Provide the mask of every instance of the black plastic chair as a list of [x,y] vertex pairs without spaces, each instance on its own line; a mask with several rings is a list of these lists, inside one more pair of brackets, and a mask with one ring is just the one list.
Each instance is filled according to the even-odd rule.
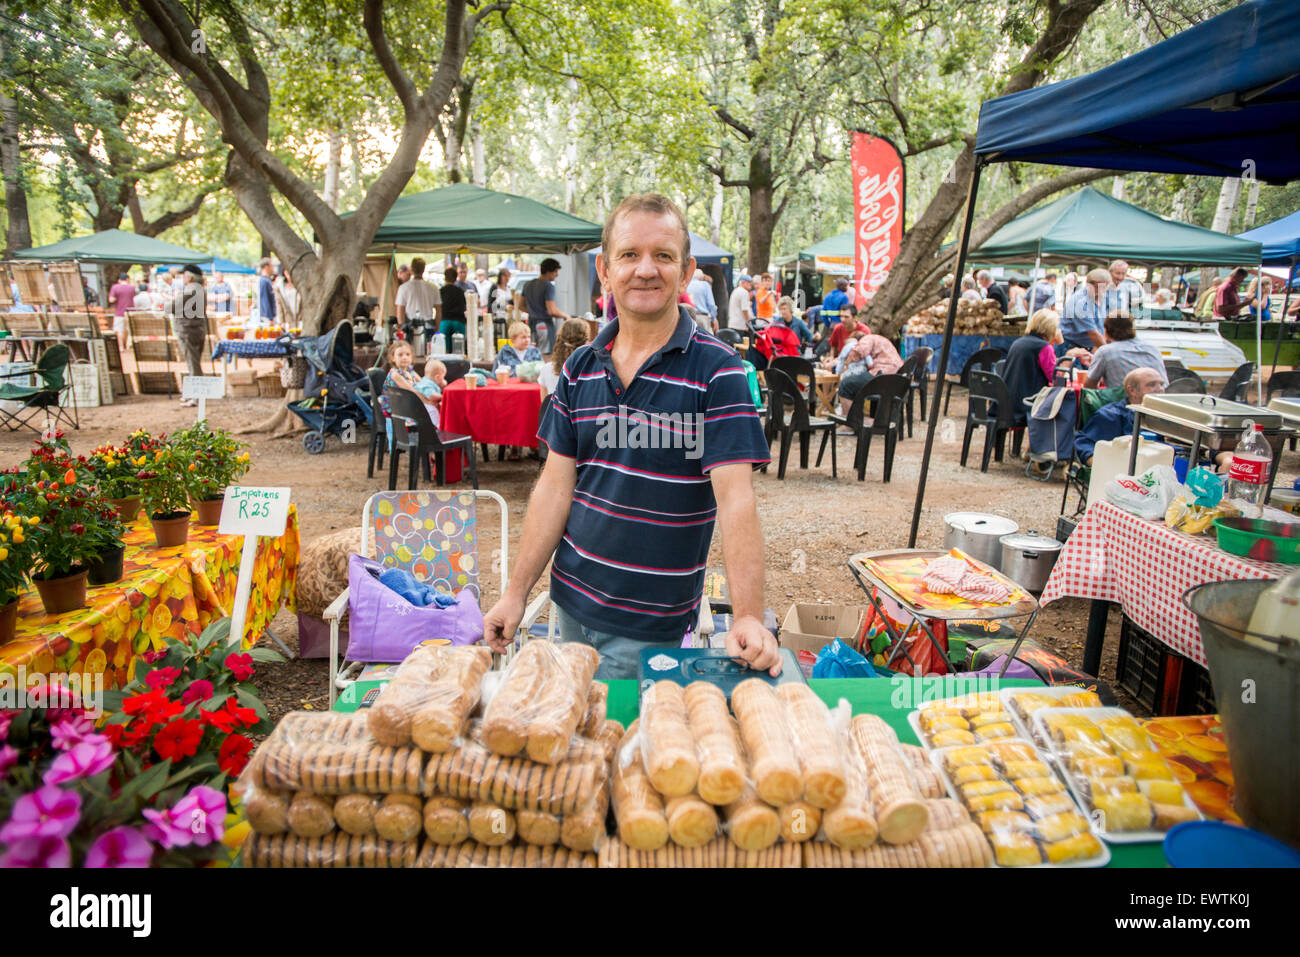
[[[4,424],[11,432],[25,427],[39,436],[43,431],[31,421],[43,413],[46,427],[51,429],[57,424],[64,424],[74,429],[79,429],[79,417],[74,394],[68,408],[60,407],[60,397],[65,391],[72,393],[70,378],[71,352],[65,344],[55,344],[46,349],[35,362],[35,371],[0,374],[0,400],[17,403],[19,407],[12,412],[0,407],[0,412],[4,417]],[[15,385],[3,380],[19,378],[27,379],[34,374],[40,380],[37,385]]]
[[[883,436],[885,440],[883,482],[888,483],[891,478],[895,449],[902,432],[904,411],[912,380],[901,374],[879,375],[865,383],[854,396],[846,415],[831,414],[828,418],[833,422],[847,426],[857,437],[854,464],[858,480],[863,482],[872,436]],[[870,413],[864,407],[871,403]]]
[[800,440],[800,469],[808,469],[809,439],[814,432],[823,432],[816,463],[819,468],[828,440],[831,442],[832,476],[837,479],[836,449],[834,439],[835,423],[828,418],[817,418],[809,416],[809,403],[789,376],[777,369],[769,369],[766,373],[769,390],[768,415],[770,434],[774,437],[779,436],[781,442],[779,456],[778,480],[784,479],[792,439],[797,432]]
[[371,368],[366,372],[370,387],[370,400],[372,416],[372,425],[367,467],[367,478],[373,478],[376,466],[382,470],[384,457],[387,446],[387,432],[385,425],[387,418],[384,414],[380,399],[383,394],[387,373],[381,368]]
[[743,338],[742,333],[737,330],[729,328],[720,328],[716,334],[716,337],[723,342],[738,350]]
[[990,453],[994,452],[996,462],[1003,462],[1005,438],[1008,432],[1013,432],[1013,455],[1018,455],[1025,427],[1015,425],[1012,400],[1005,380],[994,373],[975,369],[970,376],[970,400],[960,460],[961,466],[965,468],[974,429],[980,427],[986,429],[982,457],[981,472],[988,472]]
[[1277,394],[1286,397],[1300,397],[1300,371],[1275,372],[1266,383],[1266,401],[1271,401]]
[[1170,379],[1168,384],[1164,390],[1166,394],[1206,394],[1205,384],[1195,375],[1190,377],[1184,376]]
[[462,356],[451,354],[443,354],[429,357],[436,358],[446,366],[446,380],[448,384],[464,377],[471,367],[470,361]]
[[909,380],[909,387],[906,399],[906,425],[908,438],[913,437],[913,395],[920,393],[921,418],[926,420],[927,393],[929,381],[928,365],[934,351],[928,347],[920,347],[905,359],[897,374],[901,375]]
[[1004,357],[1005,353],[1002,349],[995,347],[988,347],[977,351],[970,356],[963,367],[959,376],[955,381],[951,377],[946,377],[946,387],[944,407],[944,415],[948,414],[951,395],[954,385],[969,389],[970,373],[976,369],[991,370],[996,362]]
[[[385,391],[391,414],[393,438],[389,471],[389,491],[395,491],[399,457],[405,451],[409,456],[408,490],[418,488],[418,475],[422,472],[426,480],[430,478],[429,457],[434,456],[437,468],[436,484],[445,487],[446,465],[446,451],[464,450],[473,487],[478,490],[477,457],[472,437],[442,430],[434,426],[426,405],[417,394],[400,388],[391,388]],[[407,427],[407,418],[417,423],[414,430]]]
[[1219,397],[1226,400],[1242,402],[1246,401],[1247,391],[1255,373],[1255,362],[1246,362],[1236,368],[1224,386]]

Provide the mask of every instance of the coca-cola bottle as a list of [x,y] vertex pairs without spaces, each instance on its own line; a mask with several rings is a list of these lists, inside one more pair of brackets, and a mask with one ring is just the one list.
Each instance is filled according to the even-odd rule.
[[1247,422],[1243,435],[1232,454],[1226,493],[1227,498],[1238,503],[1242,507],[1244,516],[1250,518],[1260,518],[1266,498],[1272,462],[1272,451],[1263,434],[1263,426]]

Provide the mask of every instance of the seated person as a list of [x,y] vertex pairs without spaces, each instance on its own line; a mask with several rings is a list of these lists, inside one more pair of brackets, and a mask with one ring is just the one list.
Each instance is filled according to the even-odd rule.
[[797,336],[801,349],[811,346],[813,341],[812,332],[804,321],[794,315],[794,300],[788,296],[783,296],[778,302],[778,319],[793,331]]
[[528,323],[518,320],[508,326],[510,344],[502,348],[497,356],[494,371],[504,368],[509,370],[513,377],[519,365],[524,362],[541,361],[543,357],[537,347],[531,345],[531,331]]
[[1160,372],[1152,368],[1142,367],[1131,371],[1123,378],[1125,397],[1102,407],[1096,411],[1075,437],[1075,457],[1086,465],[1091,465],[1096,444],[1101,441],[1113,440],[1124,435],[1131,435],[1134,427],[1134,413],[1128,409],[1128,405],[1139,405],[1146,394],[1164,393],[1164,381]]
[[[394,387],[413,392],[430,408],[430,414],[437,425],[437,410],[440,403],[440,396],[436,399],[424,394],[417,386],[421,380],[413,368],[414,353],[409,343],[403,340],[397,340],[390,344],[387,351],[387,357],[390,367],[384,383],[385,391]],[[386,396],[380,396],[380,404],[385,416],[385,424],[390,450],[392,446],[393,437],[391,417]],[[410,420],[406,420],[408,428],[414,428],[416,423]],[[445,382],[445,366],[443,372]]]
[[434,425],[440,425],[440,406],[442,393],[445,389],[447,384],[446,379],[447,368],[445,364],[436,358],[430,357],[426,362],[423,376],[415,385],[415,390],[421,394],[426,400],[432,400],[432,405],[430,413]]
[[1115,311],[1108,316],[1104,323],[1105,343],[1097,348],[1092,358],[1085,388],[1113,387],[1121,384],[1129,373],[1139,368],[1153,369],[1159,373],[1163,387],[1168,384],[1162,356],[1157,348],[1149,342],[1136,338],[1133,321],[1127,311]]
[[841,400],[841,412],[846,415],[858,390],[867,382],[878,375],[898,373],[903,361],[893,344],[887,338],[871,332],[861,323],[834,367],[841,377],[837,393]]

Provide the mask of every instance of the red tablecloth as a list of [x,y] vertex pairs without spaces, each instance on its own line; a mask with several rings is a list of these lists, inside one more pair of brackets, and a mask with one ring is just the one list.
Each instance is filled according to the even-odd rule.
[[441,407],[441,423],[444,430],[470,436],[478,443],[536,448],[538,421],[542,399],[541,386],[535,383],[522,383],[512,379],[505,385],[499,385],[493,380],[489,385],[467,390],[463,379],[451,383],[444,392]]
[[1223,580],[1280,578],[1296,566],[1260,562],[1228,554],[1217,547],[1213,536],[1195,536],[1173,530],[1161,522],[1144,520],[1106,501],[1096,501],[1065,544],[1040,599],[1042,606],[1067,596],[1118,602],[1132,621],[1177,652],[1203,665],[1207,664],[1195,615],[1181,602],[1182,593],[1196,585]]

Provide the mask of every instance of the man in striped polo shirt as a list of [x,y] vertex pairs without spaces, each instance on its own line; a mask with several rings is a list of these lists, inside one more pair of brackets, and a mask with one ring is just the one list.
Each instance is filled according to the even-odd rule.
[[735,619],[726,647],[754,668],[780,673],[776,639],[762,625],[763,547],[752,483],[752,469],[769,462],[769,452],[738,355],[699,327],[676,304],[695,268],[684,216],[670,200],[652,193],[626,197],[607,219],[596,267],[604,290],[618,304],[617,316],[590,345],[579,348],[566,362],[539,435],[551,452],[530,500],[515,570],[502,598],[484,617],[485,638],[496,651],[504,651],[521,620],[528,593],[553,555],[550,594],[560,610],[560,639],[593,645],[601,654],[599,678],[636,678],[640,652],[649,647],[677,648],[697,619],[714,520],[718,520]]

